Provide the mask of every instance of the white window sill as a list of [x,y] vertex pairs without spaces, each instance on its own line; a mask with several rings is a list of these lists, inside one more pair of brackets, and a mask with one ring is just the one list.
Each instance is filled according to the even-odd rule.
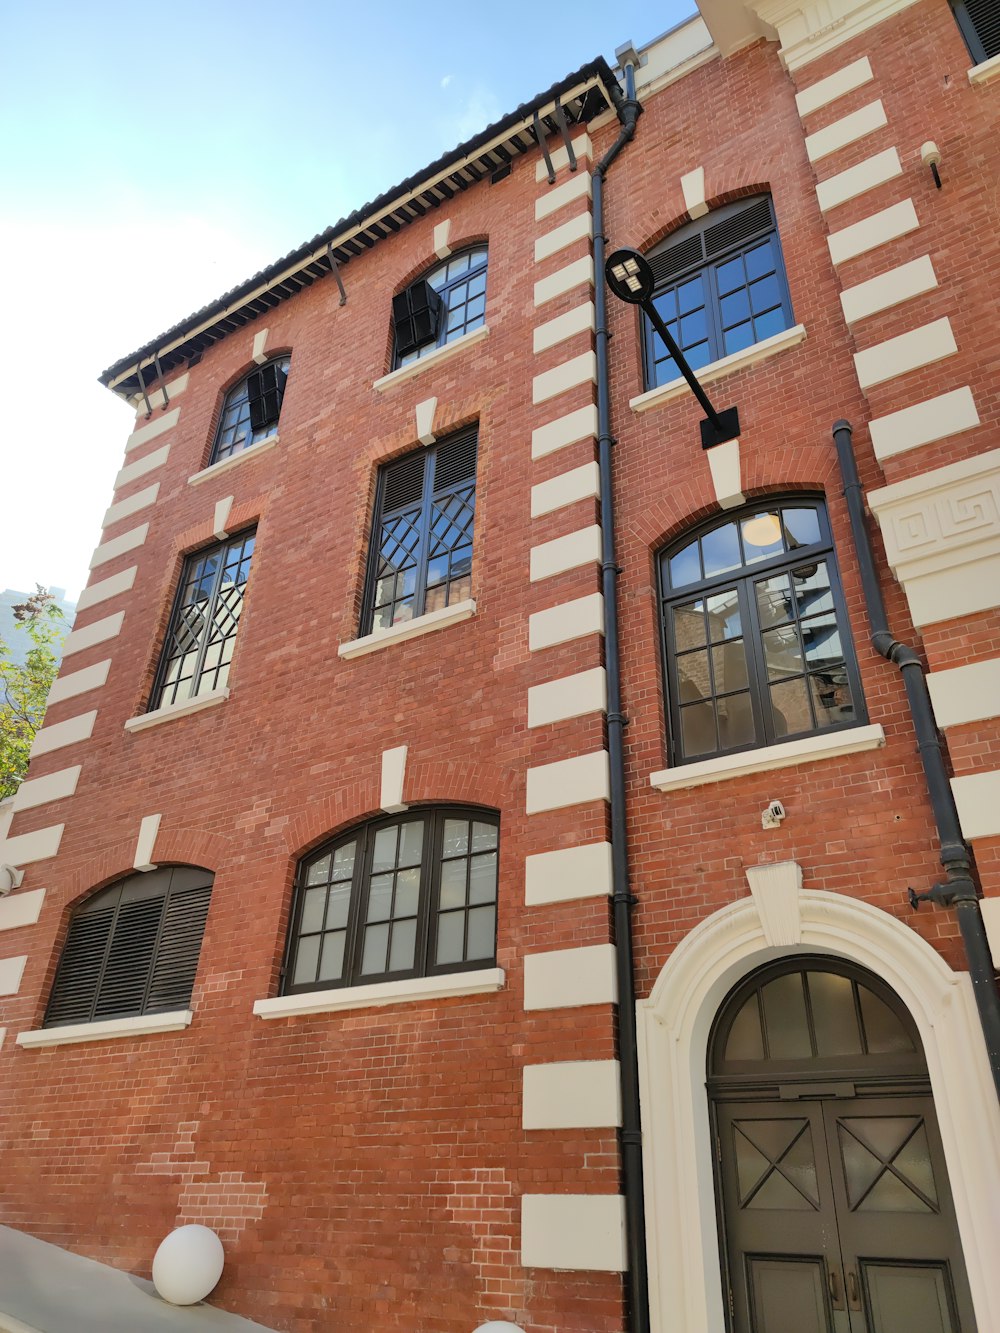
[[310,992],[256,1001],[253,1006],[254,1015],[267,1020],[423,1001],[496,992],[505,986],[505,971],[495,967],[440,976],[427,977]]
[[278,445],[280,436],[276,433],[231,455],[188,477],[188,484],[197,485],[210,480],[242,462],[257,457],[262,453]]
[[475,600],[467,599],[444,608],[375,632],[361,638],[338,645],[338,655],[345,659],[352,659],[402,641],[422,635],[471,618],[476,612]]
[[185,1010],[69,1025],[22,1032],[16,1037],[16,1044],[28,1048],[57,1046],[69,1044],[126,1038],[144,1035],[183,1030],[189,1026],[193,1017],[193,1010]]
[[975,85],[984,84],[1000,76],[1000,54],[979,64],[968,71],[969,84]]
[[689,788],[757,773],[879,748],[886,742],[881,725],[868,725],[804,738],[730,755],[726,755],[653,773],[650,777],[650,785],[664,792]]
[[123,728],[129,732],[141,731],[222,703],[229,697],[229,688],[225,688],[185,700],[126,720]]
[[414,361],[393,371],[374,381],[372,388],[381,393],[399,383],[407,381],[487,338],[489,334],[489,326],[483,325],[477,329],[441,346]]
[[[800,324],[783,331],[738,352],[731,354],[695,371],[698,381],[703,384],[710,383],[732,372],[749,367],[760,361],[802,342],[806,336],[806,328]],[[633,412],[642,413],[692,392],[684,377],[679,377],[629,400]]]

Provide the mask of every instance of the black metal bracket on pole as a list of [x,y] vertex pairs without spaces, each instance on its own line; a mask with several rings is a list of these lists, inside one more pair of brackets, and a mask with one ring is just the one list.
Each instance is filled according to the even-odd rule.
[[740,426],[738,408],[734,406],[720,411],[715,408],[688,362],[684,354],[656,309],[651,299],[646,299],[639,305],[663,341],[706,415],[700,424],[702,448],[706,450],[740,436]]
[[558,97],[556,97],[553,114],[561,133],[562,140],[567,152],[569,171],[576,172],[578,164],[570,135],[570,131],[564,109],[561,104]]
[[327,256],[331,272],[334,277],[338,287],[340,295],[339,306],[344,306],[347,301],[347,296],[338,265],[334,252],[332,241],[328,243],[327,252]]
[[549,153],[537,108],[533,114],[533,125],[536,141],[541,150],[547,173],[548,185],[555,184],[556,176],[551,157]]

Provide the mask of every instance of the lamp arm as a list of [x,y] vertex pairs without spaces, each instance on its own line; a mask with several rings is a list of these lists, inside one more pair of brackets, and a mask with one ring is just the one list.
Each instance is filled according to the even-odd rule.
[[642,301],[640,307],[647,316],[664,343],[712,424],[719,431],[725,430],[725,426],[687,361],[686,357],[673,337],[651,300]]

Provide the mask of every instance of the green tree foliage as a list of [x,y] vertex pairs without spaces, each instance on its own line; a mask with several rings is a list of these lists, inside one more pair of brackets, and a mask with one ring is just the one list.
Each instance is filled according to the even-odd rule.
[[26,776],[32,742],[43,721],[49,691],[58,671],[60,646],[66,631],[65,618],[50,594],[37,584],[35,594],[13,608],[16,622],[15,633],[24,633],[31,642],[24,665],[13,663],[9,645],[0,637],[0,799],[13,795]]

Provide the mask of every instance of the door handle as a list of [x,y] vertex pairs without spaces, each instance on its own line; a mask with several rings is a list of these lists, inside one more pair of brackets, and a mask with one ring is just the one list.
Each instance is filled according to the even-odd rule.
[[861,1305],[859,1287],[857,1276],[853,1270],[849,1270],[847,1276],[848,1298],[850,1308],[854,1310],[861,1310]]
[[844,1308],[838,1273],[834,1268],[828,1266],[828,1287],[832,1308],[835,1310],[843,1310]]

